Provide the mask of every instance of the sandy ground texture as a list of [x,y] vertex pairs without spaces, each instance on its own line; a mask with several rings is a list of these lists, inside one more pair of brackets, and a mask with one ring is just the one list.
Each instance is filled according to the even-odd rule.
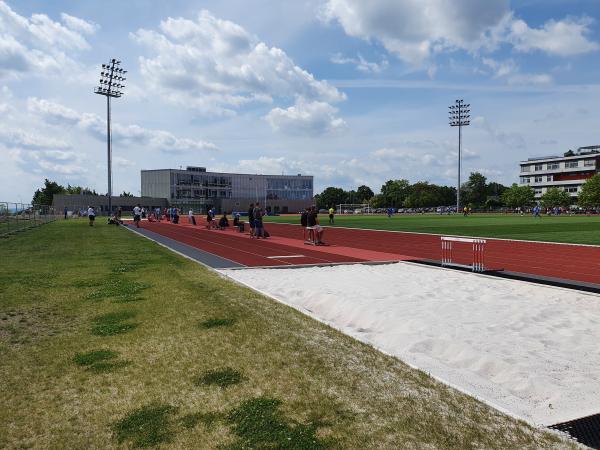
[[370,344],[499,409],[538,425],[549,425],[600,412],[600,296],[581,292],[408,263],[385,265],[351,265],[306,268],[222,270],[223,274],[294,307],[362,341]]

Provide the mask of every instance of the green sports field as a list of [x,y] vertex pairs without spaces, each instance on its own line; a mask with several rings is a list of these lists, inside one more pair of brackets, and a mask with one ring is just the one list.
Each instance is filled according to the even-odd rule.
[[[334,226],[381,230],[387,230],[469,236],[570,243],[600,245],[600,216],[590,216],[580,215],[544,216],[540,218],[535,218],[530,215],[476,214],[466,217],[459,215],[443,215],[425,214],[405,215],[399,214],[389,218],[385,215],[336,215]],[[299,216],[293,215],[267,217],[269,222],[292,223],[299,223]],[[328,225],[328,218],[326,214],[320,214],[320,221],[322,225]]]

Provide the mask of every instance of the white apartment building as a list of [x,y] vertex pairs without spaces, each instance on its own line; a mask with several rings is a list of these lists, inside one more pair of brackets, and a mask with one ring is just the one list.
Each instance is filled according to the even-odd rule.
[[537,200],[551,187],[561,188],[570,193],[572,197],[576,198],[584,182],[600,171],[600,145],[595,146],[581,147],[575,151],[570,150],[562,156],[552,156],[533,158],[520,162],[520,185],[529,185],[534,189]]

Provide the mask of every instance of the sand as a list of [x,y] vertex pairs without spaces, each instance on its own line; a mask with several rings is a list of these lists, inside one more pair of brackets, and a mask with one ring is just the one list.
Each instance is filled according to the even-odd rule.
[[537,425],[549,425],[600,412],[600,296],[576,291],[408,263],[385,265],[350,265],[306,268],[222,270],[223,274],[296,308],[362,341],[370,344],[503,411]]

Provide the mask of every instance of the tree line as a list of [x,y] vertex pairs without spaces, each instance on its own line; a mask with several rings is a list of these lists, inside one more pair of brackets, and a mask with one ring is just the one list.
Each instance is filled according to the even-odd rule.
[[[96,196],[105,194],[99,194],[93,189],[87,187],[77,186],[71,186],[69,183],[66,187],[56,182],[45,179],[44,186],[36,190],[33,196],[32,204],[39,205],[52,205],[53,196],[58,194],[77,195],[79,194],[84,195],[91,195]],[[118,196],[122,197],[133,197],[133,194],[125,191]]]
[[[346,191],[337,187],[328,187],[319,194],[315,195],[315,203],[320,208],[327,208],[341,204],[367,204],[373,208],[414,208],[448,206],[456,205],[456,188],[420,181],[412,184],[406,179],[388,180],[381,188],[379,194],[375,194],[371,188],[365,185],[361,185],[355,190]],[[534,189],[529,186],[520,186],[515,183],[509,187],[497,182],[489,182],[485,176],[478,172],[472,172],[467,180],[461,187],[461,204],[474,208],[481,208],[490,209],[503,207],[514,208],[524,208],[532,206],[536,203]],[[600,206],[600,173],[586,181],[578,195],[577,202],[578,206],[585,208],[591,208]],[[541,197],[540,203],[544,208],[567,207],[573,205],[573,199],[565,190],[553,187],[548,189]]]

